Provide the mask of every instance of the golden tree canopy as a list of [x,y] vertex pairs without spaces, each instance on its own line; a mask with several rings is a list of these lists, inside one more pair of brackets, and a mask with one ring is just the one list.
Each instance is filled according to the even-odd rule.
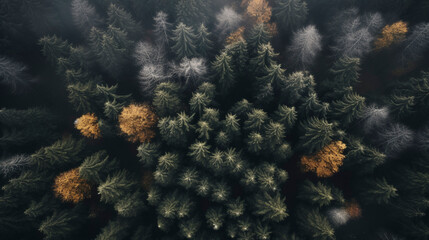
[[346,210],[352,219],[353,218],[357,218],[361,216],[361,209],[359,204],[354,200],[346,204]]
[[239,41],[243,39],[243,34],[245,29],[246,28],[242,26],[235,31],[230,34],[226,39],[226,44],[228,45]]
[[147,104],[131,104],[130,106],[124,107],[119,117],[119,126],[122,132],[128,136],[129,141],[134,142],[148,142],[155,136],[155,132],[153,128],[156,126],[157,118],[155,114]]
[[381,36],[375,40],[375,47],[376,49],[380,49],[385,48],[397,43],[402,42],[405,38],[408,31],[407,23],[406,23],[402,21],[397,21],[399,22],[394,23],[391,25],[386,25],[382,30]]
[[77,203],[81,201],[86,198],[90,198],[91,189],[89,184],[84,179],[79,176],[79,172],[78,167],[69,171],[62,173],[56,177],[54,185],[54,191],[56,196],[61,198],[64,201],[70,202]]
[[343,160],[346,156],[342,154],[346,148],[346,146],[343,142],[339,141],[333,141],[328,145],[315,154],[311,156],[301,156],[301,167],[304,172],[315,172],[318,177],[330,177],[335,173],[339,171],[339,167],[343,164]]
[[75,125],[76,129],[80,131],[83,136],[90,138],[97,139],[101,137],[101,132],[98,123],[98,118],[92,113],[88,113],[84,115],[83,115],[77,119],[76,118]]
[[249,16],[255,18],[257,23],[267,23],[271,18],[272,13],[271,8],[266,0],[249,0],[247,4],[247,6],[246,11]]

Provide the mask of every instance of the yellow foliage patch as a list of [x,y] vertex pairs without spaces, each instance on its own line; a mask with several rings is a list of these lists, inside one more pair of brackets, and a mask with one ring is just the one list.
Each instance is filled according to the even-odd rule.
[[247,1],[247,5],[246,12],[249,16],[255,19],[257,23],[266,23],[271,20],[272,10],[270,6],[269,6],[267,1],[263,0],[249,0],[251,1]]
[[346,146],[343,142],[339,141],[333,141],[328,145],[315,154],[310,156],[301,156],[301,167],[304,172],[314,172],[319,177],[330,177],[335,173],[339,171],[339,167],[343,164],[343,160],[346,156],[342,154],[346,148]]
[[235,31],[230,34],[226,39],[226,44],[228,45],[239,41],[243,39],[243,34],[245,29],[246,28],[242,26]]
[[101,132],[98,123],[98,118],[92,113],[88,113],[84,115],[83,115],[77,119],[76,118],[75,125],[76,129],[80,131],[83,136],[94,139],[97,139],[101,137]]
[[123,109],[119,117],[119,126],[122,132],[128,136],[128,140],[132,142],[148,142],[155,136],[155,132],[153,129],[156,125],[157,121],[157,117],[155,114],[147,104],[132,104]]
[[62,173],[56,177],[55,182],[53,187],[56,196],[61,198],[63,201],[77,203],[81,201],[86,198],[90,198],[91,189],[89,184],[83,179],[79,176],[79,172],[78,167],[69,171]]
[[397,21],[399,22],[394,23],[391,25],[386,25],[382,30],[382,32],[380,37],[376,39],[375,43],[375,48],[378,49],[386,48],[394,44],[396,44],[403,41],[405,38],[408,31],[407,23],[406,23],[402,21]]

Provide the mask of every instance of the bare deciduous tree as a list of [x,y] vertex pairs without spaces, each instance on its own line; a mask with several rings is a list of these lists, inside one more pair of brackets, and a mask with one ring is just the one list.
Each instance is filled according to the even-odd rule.
[[350,216],[346,209],[344,208],[333,208],[329,210],[328,209],[327,214],[328,218],[333,225],[337,227],[338,227],[345,224],[349,221],[350,217]]
[[421,55],[425,49],[429,46],[429,23],[421,23],[417,25],[416,25],[413,30],[410,36],[405,40],[402,55],[402,60],[403,64],[407,62],[416,60],[421,57]]
[[13,93],[22,91],[26,90],[30,83],[34,81],[34,80],[31,76],[27,74],[27,67],[21,63],[13,61],[6,57],[0,57],[0,84],[6,85],[10,87]]
[[345,56],[355,58],[360,58],[371,50],[371,44],[375,37],[375,34],[380,30],[383,25],[383,19],[380,13],[373,13],[362,16],[359,16],[357,9],[349,9],[339,15],[334,19],[332,27],[339,28],[333,31],[334,35],[334,45],[332,48],[337,55],[341,57]]
[[81,30],[84,32],[88,32],[90,31],[92,27],[96,27],[101,22],[101,18],[98,14],[93,6],[86,0],[72,0],[71,5],[71,12],[74,24]]
[[389,109],[386,107],[378,107],[375,105],[371,105],[366,107],[365,108],[361,116],[363,123],[364,130],[366,133],[370,133],[375,130],[379,129],[383,126],[385,126],[388,121],[389,113]]
[[414,132],[404,125],[399,123],[394,123],[396,124],[392,124],[380,132],[379,137],[381,138],[379,143],[384,149],[385,154],[392,156],[396,155],[407,148],[412,145],[414,138]]
[[146,64],[154,64],[163,63],[165,60],[165,54],[163,48],[158,45],[154,46],[154,45],[148,42],[137,42],[134,54],[134,58],[136,59],[137,65],[142,66]]
[[204,58],[190,58],[190,59],[185,57],[181,61],[179,65],[173,67],[173,71],[175,75],[181,77],[185,80],[184,84],[191,87],[195,87],[199,85],[205,78],[206,72],[207,74],[207,69],[206,62]]
[[294,33],[291,46],[288,48],[291,58],[301,69],[305,69],[313,63],[317,54],[321,51],[322,47],[321,40],[321,36],[318,31],[314,25],[310,25]]
[[243,20],[241,15],[236,12],[233,8],[229,7],[224,7],[216,16],[217,23],[216,24],[216,30],[219,31],[222,36],[224,36],[232,32],[238,28]]
[[10,157],[6,159],[0,161],[0,173],[5,177],[6,177],[24,168],[29,165],[30,165],[31,157],[27,155],[22,154],[18,154]]

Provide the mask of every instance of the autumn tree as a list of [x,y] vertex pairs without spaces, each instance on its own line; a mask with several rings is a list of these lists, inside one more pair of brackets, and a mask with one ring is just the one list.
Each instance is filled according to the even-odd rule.
[[84,115],[75,120],[75,125],[76,129],[80,131],[83,136],[94,139],[97,139],[101,137],[101,133],[98,122],[98,118],[93,113],[89,113]]
[[331,176],[339,171],[339,167],[343,164],[343,160],[346,156],[341,153],[346,149],[346,145],[340,141],[333,141],[328,145],[324,147],[319,151],[315,154],[310,156],[302,156],[300,161],[301,167],[304,172],[314,172],[319,177],[325,178]]
[[375,47],[375,49],[378,49],[387,48],[393,45],[400,43],[405,40],[406,35],[408,31],[408,24],[402,21],[398,21],[390,25],[387,25],[382,29],[381,36],[376,39],[374,43]]
[[217,79],[219,85],[220,85],[219,89],[222,94],[227,94],[235,83],[234,73],[232,69],[231,62],[231,57],[227,55],[228,54],[224,51],[219,55],[217,55],[215,60],[212,64],[212,68],[214,73],[214,78]]
[[251,18],[254,18],[257,23],[266,23],[270,21],[271,17],[271,8],[266,0],[250,0],[247,5],[246,12]]
[[220,12],[216,14],[216,30],[223,36],[230,34],[235,31],[239,28],[242,21],[243,20],[241,15],[236,12],[233,8],[229,7],[224,7]]
[[54,185],[54,190],[55,194],[63,200],[63,201],[77,203],[85,199],[90,197],[90,193],[91,189],[90,185],[85,180],[80,177],[78,167],[63,173],[56,177]]
[[153,129],[156,125],[157,120],[157,116],[153,112],[150,107],[146,104],[131,104],[123,109],[119,117],[119,126],[121,130],[127,137],[129,141],[134,142],[148,142],[156,135]]

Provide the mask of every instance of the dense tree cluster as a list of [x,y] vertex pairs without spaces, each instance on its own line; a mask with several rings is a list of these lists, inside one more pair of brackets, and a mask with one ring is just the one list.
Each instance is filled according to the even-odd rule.
[[0,97],[0,239],[113,239],[118,240],[167,239],[257,239],[261,240],[304,239],[320,240],[363,239],[429,239],[428,213],[429,209],[429,72],[429,30],[428,1],[392,0],[355,1],[283,0],[186,0],[108,1],[94,0],[44,1],[29,0],[25,1],[1,1],[0,6]]

